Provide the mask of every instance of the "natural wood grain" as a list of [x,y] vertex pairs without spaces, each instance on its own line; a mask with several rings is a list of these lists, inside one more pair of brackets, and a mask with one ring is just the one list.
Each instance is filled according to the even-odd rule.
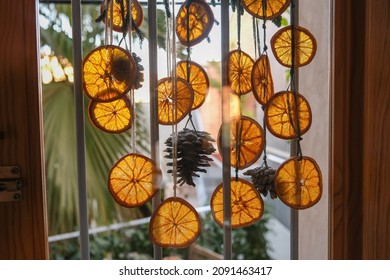
[[363,134],[362,125],[363,121],[364,67],[364,35],[364,1],[347,0],[345,1],[333,1],[334,9],[334,19],[333,34],[334,40],[332,76],[332,123],[332,141],[330,167],[331,184],[330,191],[330,258],[335,259],[360,259],[362,250],[361,231],[362,211],[361,207],[362,199],[362,158]]
[[364,122],[364,156],[363,160],[364,168],[364,181],[363,220],[364,224],[363,235],[363,259],[390,259],[390,171],[390,57],[390,2],[386,0],[367,1],[366,16],[367,20],[365,62],[366,73],[365,77]]
[[4,139],[0,140],[0,165],[13,165],[18,164],[21,168],[23,183],[23,200],[19,202],[0,203],[0,259],[46,259],[48,255],[45,190],[44,185],[41,107],[39,84],[37,30],[37,1],[29,0],[14,1],[0,0],[0,25],[2,29],[0,39],[0,52],[2,56],[0,66],[0,82],[1,86],[0,103],[0,131],[4,131]]

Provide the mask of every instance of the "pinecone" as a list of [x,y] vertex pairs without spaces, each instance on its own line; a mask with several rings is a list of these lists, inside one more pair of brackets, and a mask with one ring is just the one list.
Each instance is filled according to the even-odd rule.
[[[194,131],[186,128],[178,133],[177,146],[177,171],[179,179],[177,183],[181,186],[186,183],[187,184],[196,187],[192,177],[200,177],[196,172],[201,172],[205,173],[208,171],[203,167],[209,167],[212,159],[206,155],[210,155],[216,151],[211,142],[215,141],[208,132]],[[167,153],[164,158],[173,159],[173,151],[172,134],[166,141],[167,148],[163,151]],[[173,162],[169,162],[167,165],[171,167],[173,166]],[[167,173],[173,173],[173,169],[169,169]]]
[[276,170],[270,167],[266,166],[262,166],[247,171],[243,174],[246,175],[251,176],[252,183],[253,183],[255,188],[257,189],[259,193],[266,197],[269,191],[270,197],[273,199],[277,198],[277,195],[275,187],[275,180],[274,182]]
[[134,89],[138,89],[142,87],[142,82],[144,82],[144,72],[143,74],[144,68],[140,62],[141,62],[141,58],[135,53],[133,51],[132,55],[137,66],[137,71],[136,76],[134,82]]

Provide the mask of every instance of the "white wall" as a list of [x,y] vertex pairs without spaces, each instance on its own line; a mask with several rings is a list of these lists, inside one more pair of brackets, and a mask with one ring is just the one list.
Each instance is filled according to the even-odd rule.
[[299,85],[300,93],[304,95],[308,100],[311,106],[313,117],[311,129],[303,136],[302,147],[304,155],[313,157],[319,165],[322,171],[324,188],[321,200],[314,207],[299,212],[299,259],[328,259],[328,175],[330,124],[330,89],[329,85],[330,73],[330,22],[331,0],[299,0],[299,25],[310,30],[317,40],[317,54],[313,61],[308,65],[299,69]]

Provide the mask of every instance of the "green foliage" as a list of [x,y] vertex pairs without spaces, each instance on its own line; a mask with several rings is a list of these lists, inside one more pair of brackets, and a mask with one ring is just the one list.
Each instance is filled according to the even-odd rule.
[[[153,245],[150,241],[148,235],[148,225],[146,224],[132,228],[92,235],[90,239],[90,243],[91,259],[116,259],[120,260],[133,259],[153,259]],[[233,230],[233,259],[243,259],[248,260],[265,259],[269,259],[267,242],[265,238],[265,233],[269,230],[267,227],[268,216],[266,214],[259,222],[254,225],[247,227]],[[223,254],[223,235],[222,228],[214,222],[210,214],[206,214],[202,219],[202,231],[196,243],[217,253]],[[52,243],[50,245],[50,259],[79,259],[79,246],[77,238],[65,241]],[[163,249],[163,257],[174,256],[183,259],[188,259],[188,248],[183,249]]]

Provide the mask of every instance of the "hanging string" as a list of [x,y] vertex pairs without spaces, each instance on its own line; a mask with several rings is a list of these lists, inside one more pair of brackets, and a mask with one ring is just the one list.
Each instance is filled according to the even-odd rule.
[[[186,6],[187,13],[186,14],[186,33],[187,51],[186,66],[187,82],[190,83],[190,72],[191,74],[190,67],[190,63],[191,59],[190,54],[191,50],[189,42],[190,42],[190,7],[192,3],[192,0],[188,0]],[[192,120],[192,110],[190,110],[188,116],[193,126],[194,126]]]
[[254,41],[254,47],[255,55],[255,59],[257,59],[259,54],[258,53],[258,39],[256,31],[256,24],[257,26],[256,18],[254,17],[252,17],[252,29]]
[[[290,77],[291,83],[290,87],[293,94],[295,115],[295,120],[292,120],[291,119],[291,113],[290,116],[290,121],[297,134],[296,138],[297,150],[297,154],[302,160],[302,151],[300,142],[302,140],[299,120],[298,97],[297,93],[295,79],[296,81],[295,72],[295,62],[296,58],[295,47],[296,42],[295,33],[295,5],[294,0],[291,0],[290,9],[290,15],[291,37],[291,60]],[[289,98],[287,98],[289,108],[290,110]],[[296,128],[295,130],[294,122],[295,121]]]
[[266,36],[266,20],[267,4],[267,0],[262,0],[262,4],[263,18],[263,26],[262,24],[263,32],[263,49],[263,53],[267,53],[268,45],[267,47]]

